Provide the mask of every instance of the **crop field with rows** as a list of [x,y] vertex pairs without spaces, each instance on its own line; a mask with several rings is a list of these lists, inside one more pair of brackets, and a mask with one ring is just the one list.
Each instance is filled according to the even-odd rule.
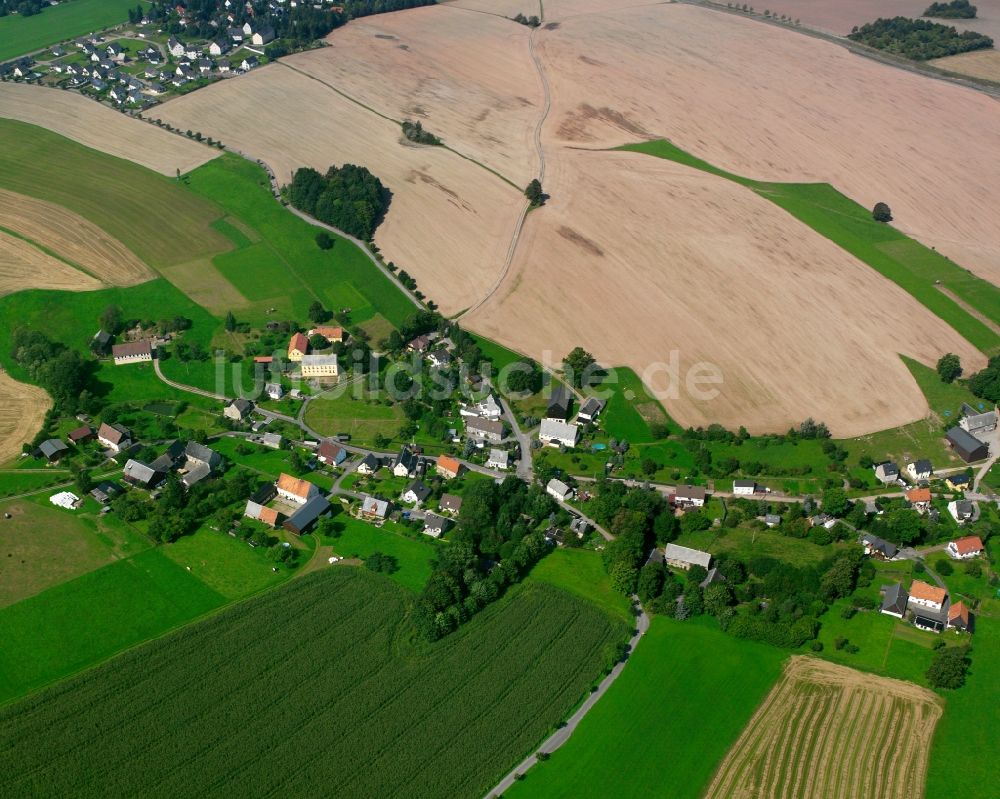
[[6,733],[0,747],[0,795],[282,796],[479,797],[568,713],[600,674],[612,644],[626,636],[626,626],[587,603],[551,586],[526,583],[454,634],[433,646],[414,646],[406,620],[408,594],[386,579],[346,566],[318,572],[181,631],[131,651],[98,668],[0,711],[0,724]]

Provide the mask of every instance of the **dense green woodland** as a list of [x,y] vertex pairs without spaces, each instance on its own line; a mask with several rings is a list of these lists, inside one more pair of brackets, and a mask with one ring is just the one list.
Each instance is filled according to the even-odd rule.
[[391,193],[367,168],[351,164],[346,164],[341,167],[331,166],[324,175],[311,168],[300,168],[295,173],[291,184],[287,189],[288,199],[294,207],[321,221],[334,226],[358,238],[370,240],[378,224],[382,221],[391,201]]
[[954,27],[921,19],[915,20],[899,16],[891,19],[881,18],[875,21],[853,29],[849,35],[850,39],[881,50],[916,60],[929,60],[980,49],[993,47],[993,40],[989,37],[973,31],[958,32]]
[[48,0],[0,0],[0,17],[6,16],[15,13],[23,17],[28,17],[39,13],[49,6]]
[[923,16],[941,18],[968,19],[975,18],[978,10],[976,6],[971,4],[968,0],[951,0],[951,2],[933,2],[925,11]]
[[405,618],[409,594],[386,579],[356,568],[340,567],[307,576],[121,656],[113,661],[1,710],[0,796],[334,796],[479,797],[571,710],[601,671],[608,649],[626,636],[625,624],[549,585],[526,586],[455,635],[433,645],[415,644]]

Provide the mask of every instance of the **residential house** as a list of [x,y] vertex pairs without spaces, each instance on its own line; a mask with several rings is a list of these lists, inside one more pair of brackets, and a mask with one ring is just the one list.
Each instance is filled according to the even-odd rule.
[[292,335],[288,346],[287,355],[289,361],[294,362],[300,362],[309,350],[309,342],[307,337],[299,331]]
[[342,343],[345,339],[345,333],[342,327],[338,326],[324,326],[320,325],[308,330],[307,335],[311,337],[318,334],[332,343]]
[[357,466],[356,470],[359,474],[368,475],[372,475],[377,472],[381,465],[380,461],[376,456],[371,453],[368,453]]
[[546,492],[555,499],[560,502],[565,502],[574,496],[575,490],[562,481],[552,477],[546,486]]
[[904,618],[909,600],[909,595],[900,583],[883,586],[881,592],[883,596],[880,611],[883,614],[893,616],[900,619]]
[[275,34],[273,27],[269,26],[262,27],[252,34],[252,44],[259,46],[263,46],[274,40]]
[[134,459],[129,459],[126,463],[123,469],[123,477],[125,481],[131,484],[142,488],[149,489],[154,487],[160,483],[165,477],[164,473],[156,470],[150,465]]
[[105,506],[116,495],[121,491],[120,487],[114,483],[106,480],[101,482],[90,491],[91,496],[98,502]]
[[436,469],[439,474],[448,479],[453,479],[458,477],[461,473],[463,468],[462,464],[455,458],[447,455],[443,455],[438,457],[436,464]]
[[561,385],[557,384],[552,387],[552,391],[548,404],[546,414],[547,419],[565,422],[568,419],[571,401],[570,395],[567,389]]
[[886,485],[898,482],[900,478],[900,472],[896,463],[889,461],[877,464],[874,468],[876,478],[881,482]]
[[336,466],[342,463],[347,457],[347,451],[341,446],[331,439],[324,439],[321,443],[318,449],[317,454],[319,460],[324,463],[331,466]]
[[581,517],[574,516],[570,523],[570,530],[576,534],[578,539],[582,539],[590,529],[590,525],[587,520]]
[[[90,87],[99,92],[107,88],[107,84],[102,80],[98,78],[93,78],[90,82]],[[115,362],[117,364],[120,362],[116,359]]]
[[152,360],[154,350],[155,346],[152,340],[148,339],[143,340],[114,345],[112,348],[112,354],[115,365],[121,365],[142,362],[148,362]]
[[757,485],[754,480],[738,479],[733,481],[733,495],[753,495],[757,490]]
[[504,450],[493,448],[490,451],[486,464],[487,468],[491,468],[501,470],[505,470],[509,468],[509,453]]
[[577,414],[577,421],[594,422],[602,411],[605,406],[605,401],[594,397],[589,397],[582,405]]
[[764,515],[763,520],[765,524],[768,528],[773,528],[779,526],[781,523],[781,516],[776,514],[769,514]]
[[427,354],[427,359],[432,366],[441,368],[449,366],[452,361],[452,355],[445,349],[438,349]]
[[338,356],[335,354],[306,354],[300,359],[301,369],[301,373],[304,378],[325,378],[336,377],[338,374]]
[[282,525],[283,529],[300,536],[305,532],[321,517],[330,512],[330,504],[327,498],[321,495],[315,495],[295,511]]
[[208,51],[211,56],[217,57],[226,54],[231,48],[230,43],[223,40],[210,42]]
[[493,420],[475,417],[471,417],[466,419],[465,427],[467,436],[476,441],[482,446],[482,441],[489,441],[497,443],[503,440],[505,429],[504,424],[498,420]]
[[278,480],[275,484],[278,496],[285,501],[299,505],[303,504],[319,493],[317,486],[306,480],[294,477],[285,473],[281,473]]
[[112,337],[106,330],[99,329],[92,338],[90,347],[97,354],[105,355],[109,353],[112,341]]
[[255,56],[250,56],[242,60],[240,67],[243,71],[249,71],[259,65],[259,59]]
[[969,489],[971,481],[971,477],[966,473],[949,475],[945,480],[947,487],[954,491],[964,491]]
[[956,629],[966,631],[970,629],[971,620],[969,610],[962,600],[950,605],[947,615],[947,626]]
[[579,438],[579,426],[559,419],[547,417],[541,421],[538,436],[539,440],[548,446],[565,446],[571,448],[576,446]]
[[892,560],[898,555],[898,550],[895,545],[881,538],[869,533],[864,533],[861,540],[866,555],[882,560]]
[[920,580],[914,580],[911,585],[908,605],[911,610],[918,609],[929,609],[935,611],[941,611],[947,596],[945,589],[932,585]]
[[379,499],[366,495],[363,499],[360,513],[362,517],[371,520],[383,520],[387,518],[391,510],[391,506],[389,502],[385,500]]
[[931,492],[929,488],[925,487],[918,487],[906,491],[905,495],[908,502],[919,512],[924,512],[931,506]]
[[55,45],[50,48],[51,55],[56,58],[64,56],[66,53],[65,49],[59,45]]
[[244,39],[244,34],[242,29],[238,27],[231,27],[227,29],[227,34],[231,38],[233,42],[242,42]]
[[68,452],[69,448],[63,441],[54,438],[43,441],[39,446],[39,450],[42,456],[49,462],[55,462]]
[[394,476],[399,477],[407,477],[412,478],[416,476],[417,471],[419,464],[419,459],[408,447],[404,446],[393,462],[392,469]]
[[224,417],[237,422],[245,421],[253,411],[255,407],[253,402],[244,398],[237,398],[228,403],[225,407],[223,413]]
[[109,97],[116,102],[121,103],[125,102],[128,97],[128,92],[127,88],[121,87],[113,87],[109,93]]
[[265,392],[269,399],[274,400],[279,400],[283,397],[284,393],[283,389],[280,383],[271,382],[266,384],[264,388]]
[[946,550],[949,556],[955,559],[964,560],[977,557],[983,553],[984,549],[984,545],[980,537],[975,535],[971,535],[962,537],[948,543]]
[[401,494],[401,500],[407,503],[417,505],[421,504],[431,495],[431,489],[418,479],[411,482]]
[[178,440],[173,440],[167,447],[165,451],[152,462],[151,466],[158,471],[165,474],[177,467],[185,456],[185,443]]
[[491,420],[499,420],[503,412],[501,405],[498,401],[492,394],[489,394],[477,403],[467,406],[463,406],[460,410],[460,415],[464,417],[478,417]]
[[197,64],[199,73],[204,74],[211,72],[213,65],[211,60],[206,58],[199,58]]
[[201,56],[201,50],[199,47],[192,45],[187,45],[185,48],[184,54],[187,59],[194,61]]
[[94,439],[94,430],[88,425],[84,425],[73,430],[68,433],[68,439],[71,444],[78,445]]
[[988,445],[981,441],[964,429],[957,426],[948,430],[945,437],[954,452],[967,463],[971,463],[986,459],[989,453]]
[[126,448],[130,445],[130,433],[127,428],[117,424],[112,424],[102,423],[98,430],[98,440],[101,445],[117,453]]
[[439,500],[439,510],[445,512],[456,515],[460,512],[462,504],[462,498],[456,495],[444,493]]
[[705,504],[707,492],[705,488],[700,486],[682,485],[678,485],[675,491],[674,498],[674,504],[683,507],[701,507]]
[[997,429],[997,414],[995,408],[983,413],[966,404],[962,405],[962,417],[959,422],[960,427],[981,441],[987,441],[989,434]]
[[221,466],[223,458],[220,454],[201,444],[191,441],[185,446],[185,461],[181,481],[184,486],[189,488],[209,476]]
[[813,527],[823,527],[829,530],[834,528],[837,523],[837,518],[825,513],[820,513],[809,518],[810,526]]
[[245,22],[242,27],[242,31],[245,36],[250,36],[253,32],[253,28],[249,22]]
[[265,433],[261,435],[260,441],[263,446],[276,450],[281,449],[284,442],[284,439],[282,435],[275,433]]
[[16,77],[25,78],[31,77],[33,70],[29,62],[23,62],[14,65],[13,73]]
[[701,566],[707,570],[710,566],[712,557],[710,553],[679,545],[668,543],[664,550],[664,559],[667,565],[687,571],[693,566]]
[[963,524],[974,519],[976,515],[976,505],[972,501],[966,500],[954,500],[948,503],[948,511],[958,524]]
[[167,47],[169,53],[173,56],[179,58],[185,54],[185,45],[175,37],[171,36],[168,40]]
[[227,73],[231,71],[231,63],[229,59],[219,59],[217,62],[217,68],[219,72],[223,74]]
[[426,351],[430,345],[430,338],[426,335],[419,335],[410,341],[407,346],[408,349],[413,352],[422,353]]
[[930,461],[925,459],[921,459],[907,464],[907,472],[913,480],[922,481],[930,480],[933,475],[933,467]]
[[116,42],[112,42],[105,47],[108,58],[117,61],[124,60],[125,55],[121,46]]
[[244,514],[247,517],[258,520],[273,528],[277,526],[280,515],[278,511],[266,507],[269,502],[275,498],[277,491],[274,483],[267,483],[262,486],[248,499]]
[[425,515],[423,532],[435,539],[440,537],[445,531],[449,524],[449,520],[436,514],[430,513]]

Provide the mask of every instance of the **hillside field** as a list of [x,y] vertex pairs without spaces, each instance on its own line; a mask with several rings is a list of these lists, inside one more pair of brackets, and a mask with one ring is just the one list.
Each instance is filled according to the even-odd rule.
[[653,796],[663,799],[695,799],[701,796],[714,771],[780,673],[785,653],[767,646],[731,638],[716,628],[714,621],[677,621],[657,616],[617,681],[584,719],[571,738],[546,761],[538,764],[504,795],[510,799],[547,799],[552,796],[602,799],[609,796],[638,799]]
[[923,796],[929,744],[942,710],[941,700],[931,692],[908,683],[873,676],[800,655],[789,660],[784,673],[731,750],[707,790],[706,799],[728,799],[735,796],[848,796],[860,799],[906,799]]
[[[556,588],[524,585],[440,643],[415,650],[406,641],[406,594],[387,580],[358,569],[342,568],[316,573],[128,653],[99,668],[0,711],[0,722],[9,733],[0,747],[5,768],[0,776],[0,792],[7,794],[70,793],[82,797],[116,793],[282,795],[321,793],[330,796],[478,797],[520,756],[570,711],[602,668],[605,646],[624,635],[625,626]],[[49,746],[36,746],[43,729]]]
[[47,7],[39,14],[27,17],[12,15],[0,18],[0,62],[47,46],[51,44],[110,26],[127,20],[128,9],[136,7],[132,0],[73,0],[54,7]]

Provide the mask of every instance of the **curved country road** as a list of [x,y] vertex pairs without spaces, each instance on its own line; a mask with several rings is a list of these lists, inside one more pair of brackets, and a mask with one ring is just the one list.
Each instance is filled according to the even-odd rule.
[[582,720],[615,681],[627,665],[639,642],[649,628],[650,622],[649,616],[639,604],[638,597],[633,596],[633,602],[641,608],[634,634],[629,642],[629,657],[615,665],[610,672],[601,682],[596,691],[590,694],[564,725],[543,742],[538,749],[522,761],[510,772],[487,794],[486,799],[497,799],[523,775],[538,762],[538,752],[549,754],[561,747],[571,736]]

